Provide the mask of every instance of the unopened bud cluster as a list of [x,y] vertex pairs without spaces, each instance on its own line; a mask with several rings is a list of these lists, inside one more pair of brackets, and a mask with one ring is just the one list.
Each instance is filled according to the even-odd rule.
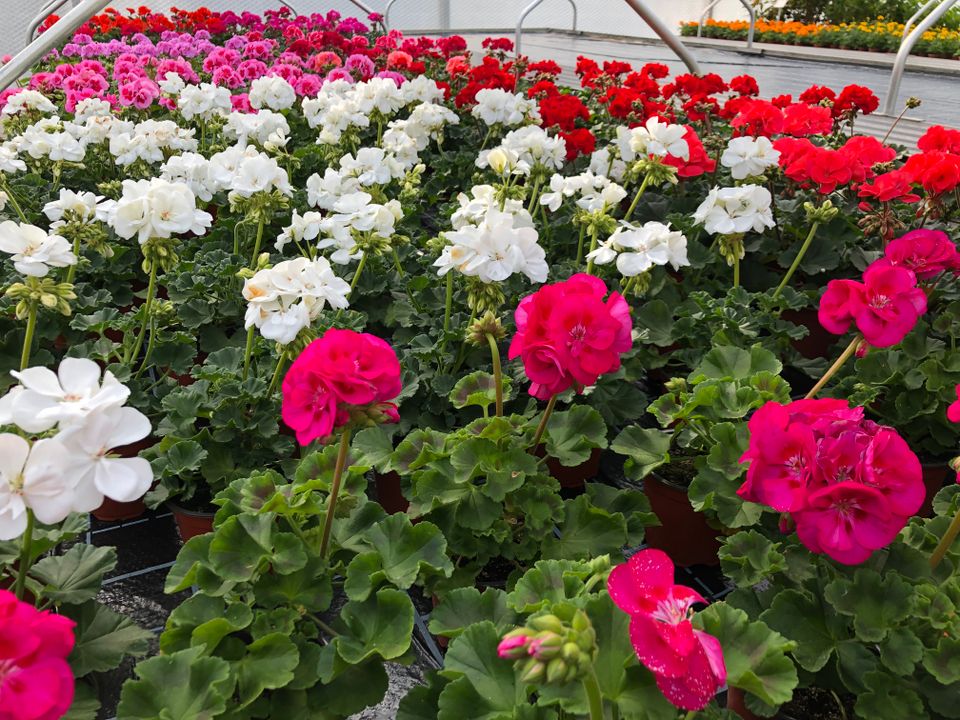
[[506,336],[506,332],[497,316],[492,312],[488,310],[483,316],[475,320],[468,328],[466,339],[472,344],[479,346],[485,346],[488,344],[487,335],[493,336],[494,340],[501,340]]
[[504,636],[498,647],[498,654],[501,659],[513,660],[521,682],[533,684],[565,684],[582,678],[591,668],[597,653],[596,634],[586,614],[579,609],[574,612],[570,621],[566,623],[554,614],[538,615],[529,619],[526,626],[513,630]]
[[832,220],[839,212],[839,208],[835,207],[830,200],[825,200],[819,207],[810,202],[805,202],[803,206],[806,214],[806,218],[808,222],[826,223]]

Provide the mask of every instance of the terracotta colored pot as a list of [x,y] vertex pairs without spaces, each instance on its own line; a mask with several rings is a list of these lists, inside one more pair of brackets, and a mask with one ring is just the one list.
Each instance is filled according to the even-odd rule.
[[409,507],[409,503],[403,495],[401,488],[401,479],[398,473],[392,471],[386,474],[374,473],[374,480],[377,500],[387,513],[393,514],[406,512]]
[[548,458],[546,464],[551,476],[558,480],[561,487],[573,489],[583,488],[587,480],[596,478],[599,472],[601,452],[600,448],[594,448],[588,460],[577,466],[569,467],[562,465],[556,458]]
[[805,358],[811,359],[831,357],[830,349],[836,341],[837,337],[823,328],[819,321],[817,309],[807,308],[799,311],[787,310],[782,313],[782,319],[807,328],[809,333],[803,338],[792,342],[793,347]]
[[726,708],[734,712],[745,720],[761,720],[761,718],[747,709],[745,703],[745,695],[744,691],[738,688],[728,687],[727,693]]
[[926,497],[920,509],[917,514],[922,517],[931,517],[933,513],[932,503],[935,496],[944,486],[947,482],[948,476],[952,471],[946,461],[922,462],[922,475],[924,484],[926,488]]
[[646,528],[645,539],[648,545],[666,552],[678,566],[704,565],[715,566],[719,564],[717,554],[721,545],[717,538],[722,532],[709,526],[704,515],[695,511],[691,506],[685,489],[667,483],[655,476],[649,476],[643,481],[644,489],[653,510],[661,522],[661,526]]
[[213,531],[214,512],[189,510],[172,503],[168,503],[182,541],[186,542],[193,538]]
[[[93,511],[92,515],[97,519],[104,522],[110,522],[132,520],[140,517],[148,510],[142,499],[125,502],[119,502],[105,497],[100,507]],[[157,438],[150,436],[132,444],[115,448],[113,452],[123,458],[130,458],[137,457],[140,452],[156,444]]]

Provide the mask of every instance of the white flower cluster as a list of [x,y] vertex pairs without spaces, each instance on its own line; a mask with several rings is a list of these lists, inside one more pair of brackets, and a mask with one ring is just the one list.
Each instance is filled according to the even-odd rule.
[[685,138],[687,130],[683,125],[663,123],[658,117],[654,116],[648,119],[644,125],[633,128],[618,126],[616,142],[620,152],[620,157],[626,162],[631,162],[640,157],[647,156],[663,157],[668,155],[685,160],[689,159],[689,145]]
[[256,326],[264,338],[284,344],[292,342],[300,332],[314,321],[327,304],[336,309],[348,308],[347,296],[351,287],[334,273],[328,261],[322,257],[312,260],[301,256],[292,260],[284,261],[271,268],[261,270],[244,282],[243,295],[248,303],[244,327]]
[[198,85],[188,84],[183,86],[177,94],[177,107],[183,117],[188,120],[199,118],[203,120],[209,120],[216,116],[224,116],[230,113],[232,107],[230,89],[209,83],[202,83]]
[[536,100],[530,99],[521,94],[514,94],[498,88],[484,88],[476,93],[476,105],[472,108],[471,113],[474,117],[481,119],[487,125],[500,125],[512,127],[528,123],[538,123],[541,118]]
[[227,136],[235,140],[238,145],[245,146],[252,140],[263,146],[272,143],[276,148],[285,146],[290,134],[290,128],[286,118],[281,114],[267,109],[263,109],[256,113],[249,113],[233,112],[228,115],[224,130]]
[[212,224],[212,216],[208,213],[197,209],[195,195],[187,184],[155,178],[149,180],[123,180],[121,198],[107,206],[106,210],[108,222],[119,236],[127,239],[137,236],[139,243],[143,244],[152,238],[167,238],[189,232],[202,236]]
[[669,264],[676,270],[689,264],[687,257],[687,239],[681,232],[672,230],[668,224],[652,221],[639,227],[623,222],[612,235],[595,250],[588,254],[589,259],[600,265],[608,264],[616,260],[617,270],[625,277],[632,277],[648,271],[653,267]]
[[32,110],[42,113],[55,113],[57,109],[55,105],[41,92],[27,89],[18,92],[8,98],[0,113],[3,116],[10,116],[19,114],[25,111]]
[[100,506],[105,496],[120,502],[135,501],[149,489],[154,477],[149,462],[138,457],[124,458],[111,455],[112,450],[141,440],[149,435],[151,428],[148,418],[136,409],[124,406],[130,391],[107,370],[102,377],[99,366],[89,359],[64,358],[56,373],[44,367],[33,367],[13,374],[20,382],[0,400],[0,425],[12,425],[27,433],[42,433],[56,429],[55,435],[31,443],[18,434],[0,433],[0,541],[18,538],[26,528],[29,509],[41,523],[51,524],[61,522],[72,512],[87,513]]
[[320,231],[327,235],[316,246],[321,249],[337,248],[331,255],[331,259],[339,264],[348,264],[352,259],[360,258],[354,233],[370,233],[385,240],[390,240],[395,232],[395,225],[403,216],[403,210],[400,202],[394,199],[382,204],[373,202],[370,194],[362,191],[358,191],[338,197],[332,209],[335,213],[320,221]]
[[296,93],[294,87],[282,77],[276,76],[263,76],[252,81],[249,90],[249,99],[251,106],[257,109],[266,108],[276,111],[292,108],[296,100]]
[[618,157],[618,151],[616,146],[607,146],[596,150],[591,155],[589,169],[594,174],[607,177],[617,182],[622,182],[626,175],[628,169],[625,161]]
[[46,203],[43,208],[43,212],[51,222],[50,229],[55,230],[65,225],[69,221],[79,222],[85,224],[89,224],[95,221],[105,222],[109,211],[110,203],[101,196],[86,191],[76,192],[63,187],[59,192],[59,196],[57,200]]
[[535,169],[559,170],[566,163],[566,143],[561,137],[551,137],[542,127],[530,125],[508,132],[498,147],[480,152],[475,164],[480,168],[490,167],[499,174],[515,174],[527,176]]
[[0,173],[7,175],[12,175],[16,173],[26,171],[26,164],[18,156],[18,152],[16,146],[11,142],[0,144]]
[[744,136],[731,139],[721,156],[720,161],[723,166],[730,169],[732,177],[736,180],[743,180],[749,177],[761,177],[767,169],[779,166],[780,152],[774,148],[769,138]]
[[626,196],[626,190],[603,175],[598,175],[588,170],[570,178],[555,173],[551,178],[548,192],[544,192],[540,198],[540,204],[545,205],[552,213],[560,209],[564,199],[579,195],[576,204],[581,208],[590,211],[604,210],[616,207]]
[[[451,218],[451,223],[454,230],[458,230],[468,225],[476,225],[483,221],[489,210],[501,210],[500,203],[496,196],[496,190],[492,185],[474,185],[469,196],[462,192],[458,194],[457,199],[460,207],[455,211]],[[515,225],[520,226],[533,227],[534,223],[530,215],[525,209],[522,200],[506,199],[503,205],[502,211],[515,216]]]
[[125,166],[139,160],[154,163],[162,162],[167,154],[175,152],[195,152],[198,147],[194,129],[181,128],[177,123],[171,120],[157,120],[149,119],[132,126],[111,128],[109,138],[109,150],[118,165]]
[[434,264],[441,276],[454,269],[467,276],[475,276],[487,283],[500,282],[517,273],[525,274],[532,282],[541,283],[546,281],[548,272],[544,249],[538,244],[538,234],[532,224],[526,224],[527,217],[490,208],[477,224],[465,225],[457,230],[445,232],[444,236],[449,243]]
[[61,161],[78,162],[83,160],[86,152],[85,146],[56,115],[43,119],[27,127],[22,134],[14,138],[10,142],[12,147],[20,154],[26,154],[34,159],[47,158],[52,161]]
[[721,188],[714,187],[692,216],[696,222],[703,225],[709,234],[729,235],[745,233],[749,231],[761,232],[766,228],[772,228],[775,224],[771,208],[772,196],[765,187],[750,184]]
[[0,224],[0,251],[9,253],[17,271],[27,276],[40,277],[46,276],[51,267],[64,267],[77,264],[77,258],[72,251],[70,243],[64,238],[56,234],[50,235],[41,228],[29,224],[6,221]]

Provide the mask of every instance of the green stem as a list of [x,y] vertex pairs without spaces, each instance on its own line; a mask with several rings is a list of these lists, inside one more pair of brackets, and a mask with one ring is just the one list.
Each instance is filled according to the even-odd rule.
[[395,267],[400,277],[403,278],[405,274],[401,264],[398,252],[396,248],[392,249]]
[[805,399],[811,399],[820,391],[829,380],[845,363],[854,353],[863,339],[862,335],[858,333],[847,347],[833,364],[824,374],[816,384],[805,397]]
[[621,288],[620,293],[625,299],[636,281],[636,276],[635,276],[628,279],[625,285]]
[[320,550],[320,558],[326,558],[333,521],[343,473],[346,463],[350,441],[350,428],[345,428],[342,435],[329,497],[323,529]]
[[813,222],[807,236],[798,253],[783,279],[774,292],[773,298],[776,299],[789,282],[810,246],[819,226],[819,222]]
[[943,559],[960,532],[960,510],[958,510],[951,523],[931,555],[929,560],[931,569],[935,569]]
[[[598,229],[595,223],[591,227],[591,243],[589,252],[591,253],[597,248],[598,242]],[[593,274],[593,270],[594,262],[592,258],[590,258],[587,263],[586,272],[588,274]]]
[[739,257],[735,257],[733,265],[733,288],[739,287],[740,283],[740,261]]
[[155,346],[156,336],[156,323],[151,319],[146,351],[145,350],[143,359],[133,379],[138,379],[142,374],[146,368]]
[[583,679],[582,683],[587,696],[590,720],[604,720],[603,701],[595,671],[592,666]]
[[[464,340],[460,347],[452,372],[454,375],[458,371],[463,362],[464,362],[468,343],[465,336]],[[465,327],[466,327],[465,335],[476,319],[476,309],[473,309]]]
[[268,391],[268,395],[271,395],[275,390],[283,369],[285,366],[286,356],[286,352],[280,352]]
[[76,269],[80,259],[80,239],[79,235],[73,240],[73,253],[78,261],[70,266],[69,265],[65,281],[68,284],[72,284],[75,277]]
[[247,380],[254,342],[255,330],[255,326],[251,325],[247,332],[244,355],[244,361],[242,379]]
[[156,293],[157,266],[156,261],[151,261],[150,265],[148,286],[145,301],[142,307],[143,317],[140,329],[133,345],[128,353],[124,357],[124,364],[129,365],[137,358],[142,347],[144,338],[146,334],[154,297]]
[[445,308],[443,328],[443,336],[441,340],[440,351],[440,355],[444,352],[447,341],[447,335],[449,331],[452,311],[454,273],[451,270],[446,277],[445,302]]
[[15,594],[18,600],[23,600],[27,575],[30,568],[31,562],[33,535],[35,520],[33,512],[28,507],[27,512],[27,525],[23,535],[19,563],[19,568],[15,588]]
[[265,219],[262,212],[261,213],[258,222],[254,248],[252,258],[250,264],[251,269],[257,265],[257,260],[259,255],[262,242],[265,225]]
[[543,436],[549,419],[554,409],[558,395],[552,395],[546,407],[536,430],[530,450],[535,452],[541,441]]
[[37,307],[36,303],[31,303],[28,313],[27,323],[21,355],[20,366],[21,371],[27,368],[29,362],[33,340],[37,322]]
[[501,359],[496,339],[491,333],[487,333],[486,337],[490,348],[492,361],[495,387],[495,399],[496,417],[502,417],[503,413],[503,399],[502,376]]
[[527,209],[528,213],[532,214],[535,210],[541,185],[541,181],[538,177],[534,182],[530,199]]
[[649,182],[650,176],[646,174],[623,219],[626,223],[630,219],[640,199],[644,193]]
[[240,244],[239,233],[240,229],[245,223],[246,219],[236,222],[233,231],[233,237],[234,241],[233,246],[233,255],[240,255]]
[[909,108],[909,106],[905,106],[895,119],[881,141],[882,144],[885,144],[889,138],[891,134],[897,125],[902,119]]
[[2,186],[6,193],[9,202],[20,218],[23,223],[30,224],[24,212],[16,199],[12,189],[6,181],[2,179]]
[[307,612],[307,616],[324,632],[333,637],[339,636],[337,632],[315,614],[311,612]]
[[692,720],[698,713],[698,711],[693,710],[688,712],[684,715],[684,720]]
[[366,261],[367,253],[363,252],[359,261],[358,265],[351,282],[350,289],[350,294],[354,290],[357,284]]
[[584,241],[586,229],[586,225],[581,224],[579,236],[576,260],[576,266],[579,266],[581,264],[583,257],[583,251]]

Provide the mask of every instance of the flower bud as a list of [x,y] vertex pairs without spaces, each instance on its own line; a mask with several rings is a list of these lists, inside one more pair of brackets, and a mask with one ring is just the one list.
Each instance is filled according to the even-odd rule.
[[487,335],[492,335],[495,340],[500,340],[505,337],[506,333],[498,317],[492,312],[488,310],[483,316],[479,318],[468,328],[467,335],[467,341],[478,346],[488,346]]
[[547,665],[546,674],[546,683],[560,683],[565,682],[570,668],[568,664],[560,657],[552,659]]
[[526,656],[530,639],[526,633],[526,629],[523,628],[518,631],[513,631],[504,636],[497,648],[498,655],[501,659],[516,660]]
[[[954,458],[949,462],[949,466],[960,476],[960,456]],[[960,482],[960,477],[958,477],[958,482]]]
[[488,165],[493,171],[499,175],[504,175],[508,170],[512,169],[512,164],[510,154],[505,149],[497,147],[490,151],[487,158]]
[[908,109],[915,109],[921,105],[921,99],[912,96],[907,99],[905,104]]
[[806,218],[808,222],[826,223],[833,219],[839,213],[839,209],[833,205],[830,200],[824,200],[822,204],[818,207],[810,202],[805,202],[803,206],[806,213]]
[[745,256],[745,251],[742,234],[734,234],[732,235],[721,235],[719,241],[719,251],[721,255],[726,261],[729,266],[732,266],[736,260],[741,259]]
[[528,626],[539,631],[551,631],[555,633],[563,633],[565,630],[563,623],[556,615],[550,614],[539,615],[528,620]]
[[574,615],[571,623],[573,628],[576,632],[581,633],[592,630],[592,626],[588,617],[584,611],[578,609]]
[[557,657],[560,654],[563,643],[563,639],[560,635],[550,631],[543,631],[536,636],[530,643],[528,649],[528,654],[540,660],[550,660]]
[[535,658],[530,658],[527,662],[522,665],[520,671],[520,681],[524,683],[535,683],[545,676],[546,664]]

